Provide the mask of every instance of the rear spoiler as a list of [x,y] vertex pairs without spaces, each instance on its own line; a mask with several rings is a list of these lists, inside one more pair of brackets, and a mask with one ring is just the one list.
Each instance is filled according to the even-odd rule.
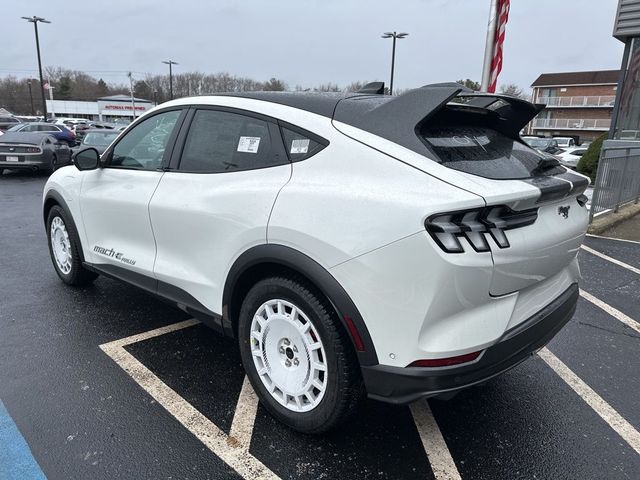
[[464,105],[482,108],[489,108],[499,116],[502,124],[502,131],[517,138],[521,129],[535,117],[545,106],[506,95],[475,92],[457,83],[440,83],[423,86],[396,97],[374,95],[357,95],[345,98],[338,102],[334,111],[333,119],[356,127],[387,139],[423,155],[425,147],[416,133],[426,121],[457,97],[470,99]]

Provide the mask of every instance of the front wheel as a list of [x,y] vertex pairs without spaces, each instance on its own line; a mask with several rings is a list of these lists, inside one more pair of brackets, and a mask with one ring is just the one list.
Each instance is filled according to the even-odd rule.
[[364,390],[358,362],[349,340],[336,315],[326,300],[310,285],[301,278],[273,277],[257,282],[245,297],[241,308],[238,333],[243,363],[249,379],[266,409],[280,421],[295,430],[305,433],[320,433],[334,428],[349,418],[357,409],[364,396]]
[[47,231],[50,255],[56,272],[63,282],[70,285],[77,286],[85,285],[90,283],[97,278],[97,274],[86,269],[82,264],[80,252],[80,246],[75,228],[68,215],[61,207],[56,205],[50,209],[47,219]]

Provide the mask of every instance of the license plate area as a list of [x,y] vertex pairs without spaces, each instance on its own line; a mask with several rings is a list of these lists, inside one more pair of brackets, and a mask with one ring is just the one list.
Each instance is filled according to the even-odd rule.
[[19,162],[19,157],[15,156],[6,156],[5,159],[8,162]]

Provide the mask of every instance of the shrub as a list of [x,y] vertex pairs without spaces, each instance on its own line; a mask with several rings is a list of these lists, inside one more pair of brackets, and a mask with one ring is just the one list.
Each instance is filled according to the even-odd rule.
[[592,142],[577,164],[577,171],[583,174],[588,175],[591,179],[591,183],[594,184],[596,179],[596,175],[598,164],[600,154],[604,140],[607,138],[607,134],[605,133]]

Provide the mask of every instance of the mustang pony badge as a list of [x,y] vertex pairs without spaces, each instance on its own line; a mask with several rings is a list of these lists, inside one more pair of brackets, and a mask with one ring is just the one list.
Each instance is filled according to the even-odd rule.
[[566,220],[568,218],[570,206],[569,205],[567,206],[562,206],[558,207],[558,215],[562,215]]

